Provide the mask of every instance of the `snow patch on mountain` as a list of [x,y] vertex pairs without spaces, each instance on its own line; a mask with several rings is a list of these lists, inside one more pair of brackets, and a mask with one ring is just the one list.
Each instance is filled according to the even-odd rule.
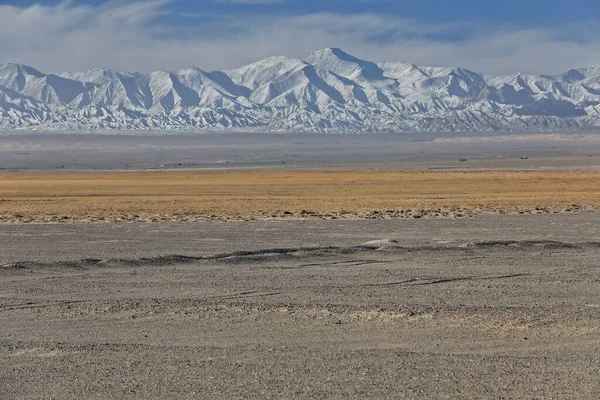
[[461,68],[423,67],[403,62],[372,62],[359,59],[337,48],[328,48],[313,52],[302,59],[275,56],[236,69],[208,72],[194,67],[172,72],[125,73],[102,69],[65,73],[47,74],[22,64],[0,64],[0,129],[95,130],[236,130],[331,132],[480,131],[551,131],[596,130],[600,128],[600,67],[573,69],[556,76],[540,76],[520,74],[505,76],[489,76]]

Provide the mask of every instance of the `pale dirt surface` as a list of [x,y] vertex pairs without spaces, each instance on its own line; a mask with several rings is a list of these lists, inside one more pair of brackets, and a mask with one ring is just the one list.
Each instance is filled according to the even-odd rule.
[[348,168],[353,169],[382,168],[408,170],[421,170],[445,168],[488,169],[579,169],[600,170],[600,135],[591,133],[569,134],[552,133],[540,134],[511,134],[476,132],[352,135],[336,134],[269,134],[247,133],[170,135],[166,132],[141,133],[137,136],[120,133],[115,135],[87,134],[20,133],[15,131],[8,135],[0,134],[0,170],[130,170],[153,169],[235,169],[239,168],[274,169]]
[[0,399],[159,398],[509,398],[597,399],[600,395],[600,265],[600,214],[596,213],[526,215],[486,215],[462,219],[332,220],[169,223],[0,225]]

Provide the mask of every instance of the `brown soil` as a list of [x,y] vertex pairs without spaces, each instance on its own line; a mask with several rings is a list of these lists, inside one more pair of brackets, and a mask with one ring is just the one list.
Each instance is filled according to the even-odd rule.
[[290,219],[323,218],[358,219],[457,217],[467,217],[482,213],[552,213],[597,210],[600,206],[600,171],[428,171],[424,172],[370,171],[296,171],[120,172],[0,173],[0,222],[139,221],[189,221],[206,219],[235,220],[286,218]]

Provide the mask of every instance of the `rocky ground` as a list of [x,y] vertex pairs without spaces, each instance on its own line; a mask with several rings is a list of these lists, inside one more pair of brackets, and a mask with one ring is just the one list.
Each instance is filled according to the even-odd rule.
[[172,223],[90,224],[8,224],[0,226],[0,397],[9,399],[58,398],[350,398],[381,397],[408,398],[598,398],[600,394],[600,316],[599,291],[600,213],[522,215],[486,215],[456,219],[330,220]]
[[401,208],[388,210],[368,209],[349,211],[321,211],[301,210],[294,212],[286,210],[265,211],[240,214],[225,215],[209,213],[205,214],[185,213],[168,214],[160,213],[149,213],[127,214],[122,213],[81,215],[56,215],[36,214],[24,215],[20,213],[0,215],[0,224],[53,224],[76,223],[112,223],[135,222],[149,223],[162,222],[188,222],[211,221],[233,222],[248,221],[295,221],[318,220],[365,220],[439,218],[467,218],[479,215],[506,215],[577,213],[598,212],[599,206],[595,204],[573,204],[568,206],[550,206],[486,208],[474,207]]

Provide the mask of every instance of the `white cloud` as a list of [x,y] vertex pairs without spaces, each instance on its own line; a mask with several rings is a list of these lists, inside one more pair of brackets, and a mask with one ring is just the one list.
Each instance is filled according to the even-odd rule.
[[168,0],[148,1],[114,1],[102,6],[79,5],[74,2],[66,2],[56,6],[35,5],[30,7],[0,6],[0,62],[22,62],[46,71],[78,70],[93,67],[106,67],[122,70],[148,71],[162,69],[172,70],[190,66],[197,66],[206,70],[236,67],[275,54],[300,57],[316,49],[324,47],[340,47],[355,56],[375,61],[400,60],[422,65],[443,65],[460,66],[493,74],[521,72],[554,73],[573,67],[600,65],[600,36],[588,29],[588,42],[578,42],[562,39],[572,30],[567,26],[551,30],[534,29],[522,30],[499,29],[487,31],[483,27],[471,26],[473,34],[459,41],[443,40],[445,36],[454,34],[466,27],[459,25],[433,25],[375,14],[341,15],[322,13],[298,16],[279,16],[249,15],[236,17],[218,16],[199,16],[197,21],[187,18],[188,24],[159,23],[166,13]]

